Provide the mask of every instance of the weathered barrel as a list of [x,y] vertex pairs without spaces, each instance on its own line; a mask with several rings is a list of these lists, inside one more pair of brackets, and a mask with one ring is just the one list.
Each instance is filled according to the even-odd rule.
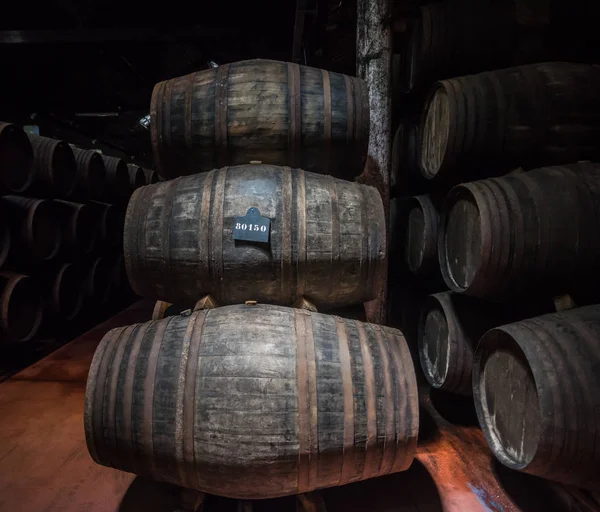
[[122,245],[125,212],[123,208],[117,205],[113,205],[94,201],[88,204],[94,212],[96,219],[99,240],[104,244],[110,247],[116,247]]
[[0,341],[13,342],[27,341],[36,335],[40,327],[43,315],[43,301],[37,284],[28,276],[11,272],[0,272]]
[[103,155],[102,157],[106,171],[106,178],[107,184],[105,194],[105,198],[108,203],[123,203],[127,201],[131,194],[129,171],[126,162],[120,158],[112,157]]
[[27,190],[30,186],[33,179],[34,170],[33,163],[33,151],[29,139],[24,131],[19,126],[9,123],[0,122],[0,173],[2,185],[2,189],[11,193],[18,194]]
[[162,175],[168,179],[228,165],[246,164],[256,160],[268,164],[289,165],[310,171],[350,178],[362,173],[366,161],[369,127],[369,106],[366,84],[360,79],[292,63],[264,60],[250,60],[225,65],[158,83],[154,89],[151,102],[151,130],[155,164]]
[[507,171],[518,166],[529,168],[546,165],[569,163],[580,160],[592,160],[600,155],[596,142],[600,134],[600,66],[558,62],[522,66],[440,81],[434,85],[425,107],[420,145],[420,167],[424,177],[444,179],[456,183],[476,172],[479,177]]
[[89,254],[94,249],[97,237],[96,222],[96,218],[92,209],[89,205],[60,200],[55,200],[54,202],[60,223],[63,241],[63,247],[72,253],[79,254]]
[[72,148],[74,154],[77,167],[76,188],[77,197],[84,199],[100,199],[104,198],[107,181],[106,170],[103,159],[97,151]]
[[34,156],[34,177],[30,188],[28,192],[43,197],[47,196],[65,198],[71,197],[75,191],[77,171],[77,166],[72,149],[67,142],[28,133]]
[[84,416],[87,445],[94,460],[101,464],[215,494],[237,498],[266,498],[307,492],[314,489],[340,485],[409,468],[416,449],[419,413],[416,380],[409,350],[401,333],[397,330],[298,309],[266,305],[235,305],[114,329],[106,335],[97,350],[89,372]]
[[111,290],[111,281],[113,269],[108,258],[102,256],[91,259],[83,265],[83,277],[84,293],[88,300],[96,305],[103,305],[108,302]]
[[146,185],[146,176],[143,168],[137,165],[133,164],[128,164],[128,168],[130,188],[131,192],[140,187]]
[[150,169],[145,169],[144,167],[145,183],[146,184],[148,185],[153,184],[159,182],[159,176],[156,170]]
[[409,90],[445,78],[460,76],[469,73],[502,68],[511,64],[515,46],[516,24],[515,8],[511,3],[493,5],[489,2],[472,2],[465,0],[452,0],[421,6],[419,14],[411,24],[405,48],[404,63],[404,76],[405,88]]
[[481,297],[524,294],[568,293],[579,285],[592,281],[600,275],[600,164],[579,163],[567,166],[542,168],[527,172],[513,173],[503,177],[467,183],[454,187],[448,194],[441,218],[438,253],[443,277],[451,290]]
[[[376,284],[381,275],[385,253],[385,220],[381,197],[375,188],[326,176],[283,167],[263,165],[245,165],[211,171],[137,189],[129,202],[125,223],[124,250],[128,275],[134,291],[142,296],[180,304],[198,300],[201,296],[211,294],[219,304],[241,303],[248,300],[285,305],[290,305],[303,296],[321,310],[364,302],[374,297]],[[260,228],[257,220],[240,219],[252,208],[257,209],[262,217],[270,219],[270,227],[263,230],[268,242],[254,242],[234,239],[234,232],[243,238],[249,238],[245,225],[257,232]]]
[[62,238],[54,203],[50,201],[16,196],[3,196],[1,200],[11,227],[11,238],[12,242],[9,256],[12,263],[19,263],[46,262],[52,260],[58,253],[61,246]]
[[79,271],[75,265],[71,263],[64,263],[50,272],[46,272],[42,279],[44,285],[47,308],[49,312],[59,316],[58,322],[70,321],[77,316],[81,309],[83,300],[83,295],[84,291],[81,282]]
[[406,234],[405,257],[407,266],[412,273],[419,275],[426,275],[439,274],[439,266],[437,254],[437,243],[439,216],[437,202],[429,195],[411,197],[408,207]]
[[600,318],[600,306],[596,305],[538,317],[502,326],[487,332],[482,338],[475,355],[473,378],[473,391],[478,418],[486,438],[495,456],[506,466],[535,475],[584,488],[600,489],[600,445],[597,441],[600,436]]

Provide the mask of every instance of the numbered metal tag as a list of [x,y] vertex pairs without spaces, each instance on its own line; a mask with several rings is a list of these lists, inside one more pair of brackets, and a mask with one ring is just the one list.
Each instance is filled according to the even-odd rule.
[[252,207],[248,209],[246,215],[242,217],[236,217],[233,232],[233,236],[234,240],[268,243],[270,234],[270,219],[262,216],[257,208]]

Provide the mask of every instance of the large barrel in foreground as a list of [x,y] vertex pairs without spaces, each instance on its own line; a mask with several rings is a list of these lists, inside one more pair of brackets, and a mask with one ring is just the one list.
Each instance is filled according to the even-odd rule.
[[[374,297],[385,256],[385,219],[381,197],[375,188],[289,168],[263,165],[246,165],[217,170],[140,188],[135,191],[129,203],[125,221],[124,250],[128,275],[134,291],[142,296],[178,304],[193,303],[206,294],[212,295],[219,304],[236,304],[248,300],[285,305],[290,305],[303,296],[322,310],[364,302]],[[257,243],[234,239],[234,227],[250,208],[258,209],[260,215],[270,219],[267,243]]]
[[416,380],[407,344],[399,331],[304,310],[264,305],[252,306],[236,305],[111,330],[97,348],[88,378],[84,418],[87,444],[93,459],[100,464],[224,496],[254,499],[289,495],[352,482],[408,469],[415,455],[418,426],[418,402]]
[[478,418],[489,445],[497,458],[508,467],[542,477],[585,488],[600,490],[600,445],[597,441],[600,436],[600,315],[599,305],[534,318],[496,328],[484,334],[474,358],[473,389]]
[[420,167],[424,176],[458,183],[475,173],[480,177],[500,174],[518,166],[529,168],[538,166],[571,163],[580,160],[593,160],[599,156],[597,141],[600,134],[600,66],[559,62],[522,66],[441,81],[434,85],[425,109],[420,144]]
[[467,183],[454,187],[448,194],[441,218],[438,253],[442,274],[449,288],[454,291],[482,297],[538,294],[550,296],[571,291],[594,282],[600,275],[600,164],[580,163],[568,166],[542,168],[527,172],[512,173],[504,177]]
[[268,164],[289,165],[310,171],[350,178],[362,173],[366,159],[369,128],[369,106],[366,85],[361,79],[296,64],[267,60],[250,60],[225,65],[159,83],[154,88],[151,103],[151,130],[155,164],[162,175],[168,179],[228,165],[245,164],[255,160]]

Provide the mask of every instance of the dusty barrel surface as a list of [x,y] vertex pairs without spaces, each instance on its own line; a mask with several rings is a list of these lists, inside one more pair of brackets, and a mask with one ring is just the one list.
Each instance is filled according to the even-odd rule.
[[146,176],[143,168],[137,165],[133,164],[127,164],[128,169],[130,188],[131,192],[140,187],[146,185]]
[[[220,304],[242,303],[247,300],[288,305],[303,296],[322,310],[366,301],[373,298],[385,255],[385,220],[381,197],[375,188],[289,168],[264,165],[247,165],[220,169],[136,189],[129,203],[125,221],[124,250],[128,275],[133,289],[141,296],[181,304],[194,302],[208,293]],[[234,240],[233,233],[238,217],[245,216],[249,208],[257,208],[262,216],[270,219],[269,243],[257,243]]]
[[129,170],[125,161],[120,158],[112,157],[103,155],[102,157],[106,171],[106,179],[107,185],[105,191],[105,198],[108,203],[123,203],[127,201],[131,194]]
[[0,172],[2,188],[10,193],[17,194],[24,192],[29,188],[33,180],[34,171],[33,162],[33,150],[27,134],[19,126],[9,123],[0,122]]
[[584,488],[600,489],[600,446],[596,441],[600,435],[600,306],[589,307],[534,318],[492,329],[484,335],[475,355],[473,379],[473,390],[478,418],[488,443],[496,457],[506,466],[535,475]]
[[74,154],[68,143],[63,141],[37,135],[28,134],[34,155],[34,176],[30,192],[47,197],[47,196],[65,198],[71,197],[75,191],[76,186],[77,166]]
[[65,263],[45,275],[42,280],[44,281],[46,296],[46,302],[50,311],[60,316],[61,319],[72,320],[80,311],[82,306],[84,289],[83,289],[78,269],[73,263]]
[[159,83],[154,88],[151,104],[151,129],[155,163],[160,173],[167,179],[229,165],[246,164],[255,160],[268,164],[289,165],[311,171],[349,178],[362,173],[366,159],[369,128],[369,106],[366,85],[361,79],[296,64],[269,60],[250,60],[225,65]]
[[600,164],[580,163],[567,166],[542,168],[527,172],[513,173],[504,177],[467,183],[454,187],[447,196],[441,219],[438,252],[442,274],[446,283],[451,290],[481,297],[526,294],[566,293],[600,275]]
[[88,379],[85,409],[85,427],[88,450],[97,463],[220,495],[241,498],[265,498],[294,494],[342,484],[408,469],[415,454],[419,417],[416,380],[408,347],[400,331],[297,309],[263,305],[254,306],[236,305],[115,329],[106,335],[96,351]]
[[0,340],[10,342],[27,341],[37,334],[42,320],[44,307],[40,291],[36,283],[28,276],[11,272],[0,272]]
[[76,188],[77,196],[86,199],[100,199],[104,196],[107,182],[106,169],[101,155],[95,151],[76,148],[72,148],[74,154],[77,167]]
[[63,246],[72,252],[82,254],[89,254],[94,248],[96,241],[97,234],[96,227],[96,218],[92,209],[88,205],[55,199],[54,203],[60,223],[62,234]]
[[438,178],[457,183],[466,175],[505,172],[517,166],[530,167],[569,163],[580,160],[592,160],[598,157],[597,141],[600,130],[600,67],[584,64],[555,62],[522,66],[440,81],[433,86],[425,108],[422,125],[420,147],[420,168],[425,178]]
[[410,271],[414,274],[426,275],[439,274],[438,270],[439,266],[437,254],[437,244],[439,217],[437,201],[428,195],[412,197],[407,208],[408,214],[406,231],[405,260]]

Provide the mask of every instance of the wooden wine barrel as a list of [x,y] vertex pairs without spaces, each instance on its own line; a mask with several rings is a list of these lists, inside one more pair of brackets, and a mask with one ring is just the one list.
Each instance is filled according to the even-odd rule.
[[108,258],[100,256],[89,261],[84,267],[84,273],[83,277],[85,296],[92,302],[97,305],[103,305],[107,303],[110,297],[111,287],[111,280],[113,268]]
[[124,218],[125,216],[124,209],[118,205],[114,205],[98,202],[91,202],[87,205],[93,209],[96,217],[98,236],[101,243],[109,247],[117,247],[121,245],[123,241]]
[[43,317],[43,301],[37,284],[28,276],[11,272],[0,272],[0,340],[4,342],[15,342],[28,341],[37,334]]
[[600,444],[596,442],[600,435],[600,308],[596,305],[534,318],[496,328],[483,335],[475,355],[473,378],[473,391],[478,418],[486,438],[495,456],[507,467],[583,488],[600,489]]
[[52,197],[69,198],[75,193],[77,170],[77,166],[72,149],[67,142],[28,133],[34,156],[34,173],[33,180],[27,192],[42,197]]
[[339,485],[408,469],[415,455],[419,416],[416,380],[408,348],[402,334],[397,330],[298,309],[266,305],[236,305],[110,330],[98,347],[89,372],[84,416],[87,445],[92,458],[100,464],[215,494],[237,498],[266,498],[307,492],[314,489]]
[[128,168],[130,188],[131,192],[140,187],[146,185],[146,176],[143,168],[137,165],[133,164],[127,164]]
[[103,159],[100,154],[95,151],[76,148],[72,148],[74,154],[77,167],[76,188],[77,197],[84,199],[101,199],[104,197],[107,183],[107,174]]
[[89,205],[60,200],[55,200],[54,202],[60,223],[64,248],[72,253],[85,255],[92,252],[96,244],[97,235],[96,224],[96,218],[92,209]]
[[145,169],[144,167],[145,180],[145,184],[149,185],[152,184],[159,182],[159,176],[156,170],[150,169]]
[[457,183],[476,172],[479,177],[504,172],[518,166],[528,168],[545,165],[569,163],[580,160],[592,160],[600,155],[596,142],[600,133],[600,67],[592,65],[556,62],[523,66],[440,81],[433,86],[425,107],[420,144],[420,169],[426,178],[438,178]]
[[122,159],[103,155],[102,157],[106,171],[106,177],[107,185],[105,193],[105,200],[109,203],[123,203],[127,201],[131,194],[129,171],[126,162]]
[[492,5],[488,2],[472,2],[465,0],[451,0],[421,6],[419,14],[411,24],[405,49],[404,62],[404,76],[405,88],[409,90],[431,83],[436,80],[463,75],[469,73],[497,69],[510,65],[516,45],[515,40],[517,25],[514,5],[507,3]]
[[46,302],[49,312],[59,316],[56,322],[72,321],[77,315],[81,309],[83,301],[83,290],[78,269],[73,263],[64,263],[51,272],[47,272],[42,278],[45,287]]
[[567,166],[542,168],[527,172],[513,173],[503,177],[467,183],[454,187],[447,196],[441,219],[438,251],[442,274],[446,283],[451,290],[481,297],[526,294],[568,293],[579,284],[594,281],[600,274],[600,164],[580,163]]
[[428,275],[439,274],[439,266],[437,254],[437,244],[439,217],[438,208],[430,195],[414,196],[409,202],[406,232],[405,259],[409,270],[416,275]]
[[34,171],[33,162],[33,151],[29,139],[24,131],[19,126],[9,123],[0,122],[0,177],[3,191],[15,194],[19,194],[25,192],[30,186],[33,180]]
[[[299,297],[305,297],[320,310],[364,302],[374,297],[376,284],[381,276],[385,254],[385,220],[381,197],[375,188],[290,168],[264,165],[244,165],[212,171],[140,188],[135,191],[129,203],[125,222],[124,249],[127,271],[133,289],[141,296],[181,304],[194,302],[204,295],[211,294],[219,304],[243,303],[246,299],[291,306]],[[269,243],[257,243],[233,240],[234,227],[251,207],[258,209],[261,216],[270,218]]]
[[151,103],[151,130],[155,164],[159,172],[167,179],[209,170],[218,167],[260,161],[265,164],[286,165],[346,178],[355,177],[363,171],[367,153],[370,114],[366,84],[360,79],[296,64],[269,60],[250,60],[225,65],[158,83],[154,88]]
[[395,197],[420,194],[426,193],[431,188],[429,183],[422,176],[419,171],[418,148],[419,150],[419,124],[409,119],[404,119],[399,125],[394,137],[392,147],[392,170],[390,178]]
[[25,263],[38,263],[50,261],[57,255],[61,247],[62,237],[59,225],[54,202],[50,201],[16,196],[3,196],[1,200],[11,226],[11,248],[9,254],[11,265]]

